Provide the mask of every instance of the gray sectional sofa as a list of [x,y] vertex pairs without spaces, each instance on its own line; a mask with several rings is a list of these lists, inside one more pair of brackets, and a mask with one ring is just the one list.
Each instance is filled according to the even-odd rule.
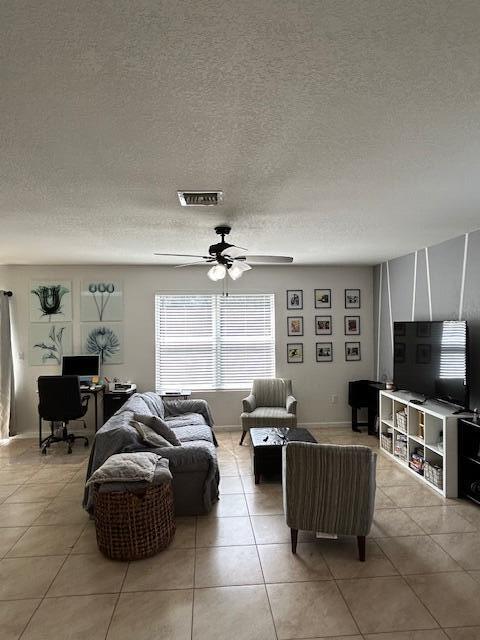
[[[151,392],[134,394],[115,415],[108,420],[96,434],[91,451],[87,473],[87,478],[113,454],[125,452],[144,451],[152,451],[168,459],[173,479],[172,483],[174,495],[176,515],[201,515],[209,512],[218,498],[219,475],[216,451],[216,440],[212,429],[213,421],[207,402],[202,400],[183,400],[163,402],[158,394]],[[181,442],[181,446],[153,448],[143,443],[137,431],[131,424],[134,414],[155,415],[165,420]],[[92,492],[87,486],[85,493],[83,505],[90,513],[93,509]]]

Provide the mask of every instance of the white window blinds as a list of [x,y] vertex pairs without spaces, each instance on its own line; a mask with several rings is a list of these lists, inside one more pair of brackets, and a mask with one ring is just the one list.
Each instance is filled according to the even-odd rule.
[[169,295],[157,294],[155,298],[156,374],[156,388],[224,389],[248,388],[254,378],[273,377],[275,373],[274,294],[216,295]]
[[459,379],[466,382],[466,355],[465,351],[466,337],[466,322],[446,321],[442,325],[442,330],[440,354],[440,372],[439,377],[445,379]]

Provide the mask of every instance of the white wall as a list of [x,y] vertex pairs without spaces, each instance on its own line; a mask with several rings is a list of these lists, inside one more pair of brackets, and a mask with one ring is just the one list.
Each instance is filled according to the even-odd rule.
[[[372,267],[316,267],[286,266],[282,267],[257,267],[231,286],[231,292],[274,292],[276,302],[276,359],[278,376],[292,378],[295,392],[299,402],[299,423],[340,423],[349,421],[350,412],[347,403],[347,382],[352,379],[367,378],[373,376],[373,352]],[[207,280],[205,268],[175,269],[171,267],[123,266],[50,266],[2,266],[2,284],[13,290],[12,309],[14,329],[14,356],[16,380],[16,431],[23,434],[37,429],[36,380],[39,375],[58,373],[55,366],[30,366],[28,348],[29,309],[28,300],[31,279],[52,278],[73,280],[73,332],[75,353],[80,353],[79,298],[81,280],[95,276],[107,280],[113,278],[124,280],[125,326],[124,364],[106,366],[103,373],[135,381],[140,390],[152,390],[154,386],[154,293],[160,291],[221,292],[221,286]],[[334,363],[315,363],[315,341],[330,341],[328,336],[314,336],[314,315],[330,314],[329,310],[313,310],[313,288],[331,288],[333,296],[333,323]],[[246,394],[245,390],[196,393],[210,402],[217,425],[238,425],[242,399]],[[362,361],[345,363],[343,321],[345,313],[361,316],[361,334]],[[302,312],[286,312],[286,289],[304,289],[304,308]],[[344,312],[344,288],[361,288],[362,308],[358,311]],[[304,315],[304,338],[287,338],[286,315]],[[304,342],[304,364],[286,364],[286,342]],[[331,404],[330,395],[338,394],[338,404]]]
[[7,285],[6,284],[8,276],[7,273],[7,267],[5,266],[0,265],[0,289],[6,289]]

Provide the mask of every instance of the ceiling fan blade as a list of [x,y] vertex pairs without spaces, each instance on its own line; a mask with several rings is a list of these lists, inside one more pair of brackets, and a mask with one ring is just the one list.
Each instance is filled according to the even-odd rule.
[[206,259],[210,257],[211,256],[205,256],[193,254],[186,254],[166,253],[154,253],[154,255],[161,256],[183,257],[193,257]]
[[237,257],[245,255],[246,251],[248,250],[234,245],[233,245],[229,247],[228,247],[221,252],[222,257],[223,256],[227,256],[233,259],[237,258]]
[[260,263],[269,264],[285,264],[293,262],[293,257],[285,256],[280,256],[258,255],[248,255],[244,258],[250,263],[262,264]]
[[181,268],[188,267],[201,264],[203,265],[206,264],[211,264],[212,261],[211,260],[207,261],[205,260],[201,260],[199,261],[195,261],[190,263],[186,263],[178,265],[175,265],[174,268]]

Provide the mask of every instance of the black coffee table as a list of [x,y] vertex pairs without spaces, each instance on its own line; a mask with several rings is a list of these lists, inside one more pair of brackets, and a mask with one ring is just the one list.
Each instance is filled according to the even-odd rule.
[[298,441],[315,443],[317,441],[308,430],[303,428],[283,428],[279,429],[271,427],[266,427],[262,428],[250,428],[250,434],[252,445],[252,458],[255,480],[255,484],[259,483],[261,475],[276,476],[281,475],[282,467],[282,447],[288,442]]

